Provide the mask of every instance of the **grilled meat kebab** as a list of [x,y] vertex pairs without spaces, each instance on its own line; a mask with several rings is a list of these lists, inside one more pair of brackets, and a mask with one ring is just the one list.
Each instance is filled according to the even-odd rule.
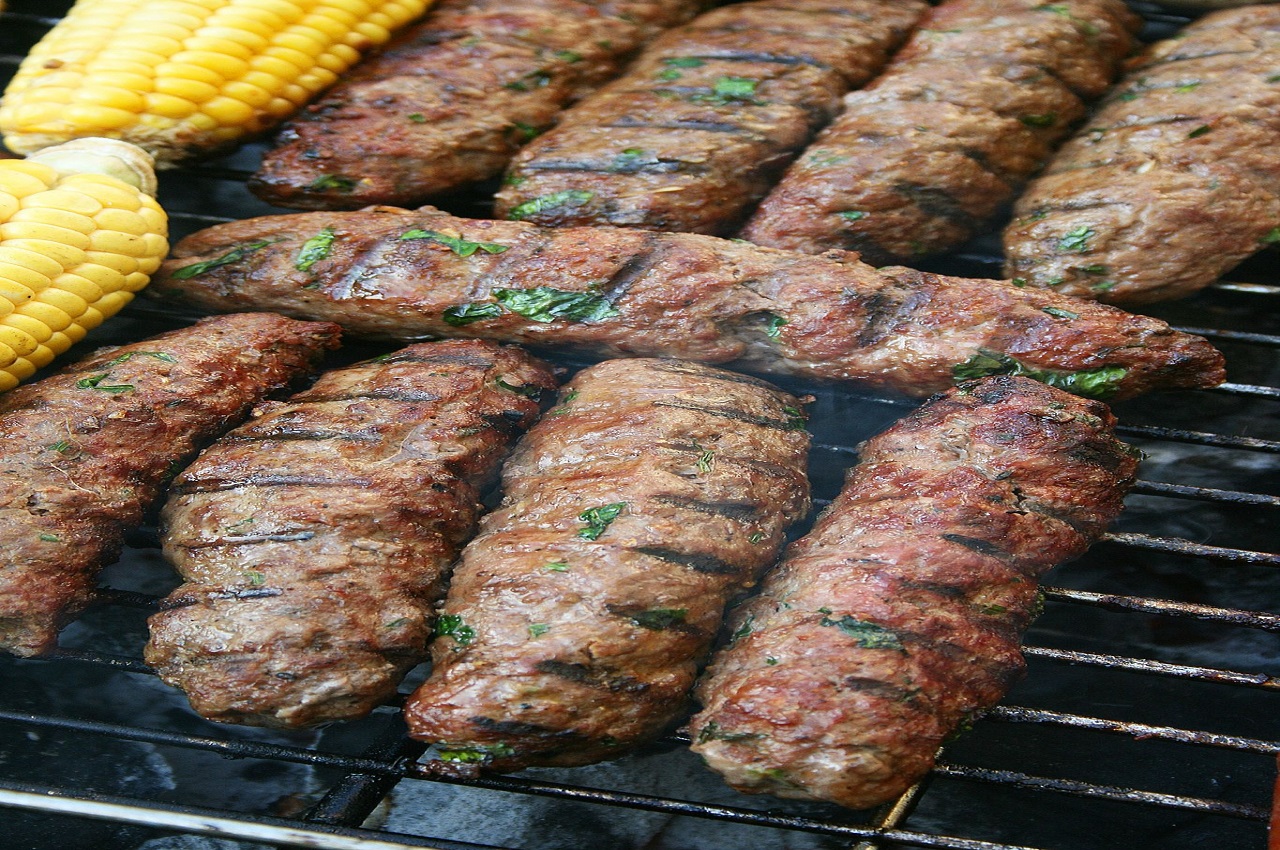
[[513,152],[553,123],[562,107],[618,73],[633,53],[662,29],[686,21],[702,7],[699,0],[442,0],[425,19],[398,37],[385,51],[363,62],[283,128],[248,185],[261,198],[277,205],[307,209],[345,209],[378,202],[413,206],[440,193],[499,175]]
[[1141,20],[1119,0],[1069,0],[1050,4],[1037,0],[948,0],[927,13],[910,39],[876,81],[846,96],[842,113],[818,136],[764,200],[741,233],[758,244],[816,253],[831,248],[855,249],[871,263],[905,262],[959,246],[992,220],[1086,113],[1085,101],[1101,95],[1119,72]]
[[732,643],[717,654],[697,690],[703,707],[690,723],[692,748],[736,789],[865,808],[893,799],[930,769],[937,748],[968,719],[997,702],[1024,670],[1018,641],[1038,609],[1038,577],[1053,566],[1083,553],[1117,515],[1137,467],[1136,453],[1113,437],[1114,418],[1105,406],[1020,377],[996,376],[968,383],[941,395],[864,445],[840,495],[806,536],[789,547],[780,566],[766,577],[762,592],[734,613]]
[[242,418],[256,402],[309,372],[325,350],[338,345],[337,325],[298,321],[273,314],[240,314],[205,319],[191,326],[127,345],[98,350],[50,377],[18,387],[0,397],[0,499],[0,543],[6,551],[0,574],[0,650],[22,656],[42,655],[54,649],[59,629],[91,601],[98,570],[119,553],[126,529],[141,523],[175,468],[189,459],[203,444]]
[[873,78],[928,6],[920,0],[756,0],[720,7],[658,37],[622,77],[565,111],[556,127],[524,147],[512,160],[495,206],[496,216],[552,225],[599,224],[718,234],[732,233],[814,133],[839,111],[841,95]]
[[846,382],[922,397],[963,379],[993,373],[1026,373],[1085,394],[1116,399],[1163,387],[1211,387],[1223,381],[1223,356],[1203,339],[1113,307],[1001,282],[948,277],[895,267],[874,269],[844,251],[812,256],[703,235],[614,228],[543,228],[523,222],[461,219],[428,207],[413,211],[382,207],[358,211],[275,215],[217,225],[183,239],[144,293],[180,306],[211,311],[267,309],[295,316],[336,321],[350,334],[396,339],[463,336],[587,350],[607,356],[656,355]]
[[166,682],[185,691],[197,711],[208,719],[274,727],[299,727],[361,717],[391,697],[406,672],[423,659],[447,568],[474,531],[482,490],[489,485],[519,432],[538,417],[538,394],[556,387],[550,368],[519,350],[485,341],[455,340],[413,345],[376,359],[323,374],[312,387],[286,401],[260,405],[253,418],[206,449],[175,481],[161,516],[163,551],[187,581],[161,603],[161,611],[150,619],[151,636],[144,657]]
[[1210,284],[1247,257],[1269,245],[1280,245],[1280,42],[1280,5],[1258,5],[1206,15],[1169,39],[1151,45],[1130,67],[1125,77],[1083,129],[1068,142],[1015,205],[1014,218],[1004,232],[1007,274],[1031,285],[1115,303],[1142,303],[1186,296]]
[[781,550],[786,527],[806,514],[810,500],[805,465],[809,440],[799,400],[759,380],[688,362],[638,358],[607,361],[579,372],[561,392],[560,403],[526,434],[503,471],[503,503],[481,521],[481,532],[464,550],[437,621],[431,675],[410,698],[404,711],[412,736],[440,745],[442,759],[509,771],[529,765],[577,765],[612,758],[657,735],[680,716],[730,599],[750,586]]

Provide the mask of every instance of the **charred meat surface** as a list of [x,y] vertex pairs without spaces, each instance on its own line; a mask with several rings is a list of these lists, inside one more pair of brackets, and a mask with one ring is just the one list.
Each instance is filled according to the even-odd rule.
[[717,654],[697,690],[703,707],[689,725],[694,749],[736,789],[865,808],[891,800],[930,768],[937,748],[971,716],[995,704],[1024,670],[1018,642],[1038,606],[1038,577],[1052,566],[1082,554],[1118,514],[1137,468],[1136,453],[1113,437],[1114,418],[1103,403],[1081,399],[1024,378],[1001,376],[974,381],[935,398],[866,444],[842,491],[808,535],[789,546],[780,566],[766,578],[762,593],[735,612],[733,642]]
[[517,435],[538,417],[538,395],[556,387],[549,367],[517,349],[483,341],[456,340],[413,345],[376,359],[323,374],[311,388],[285,401],[260,405],[253,418],[209,447],[176,479],[161,516],[163,552],[186,580],[151,618],[146,660],[167,683],[185,690],[197,712],[212,720],[278,727],[299,727],[360,717],[391,697],[406,671],[423,660],[447,569],[475,528],[482,490],[491,483]]
[[0,569],[0,650],[22,656],[43,655],[55,647],[58,630],[90,602],[98,571],[119,553],[126,529],[141,523],[173,472],[209,440],[238,422],[258,401],[311,371],[326,349],[337,347],[339,328],[332,324],[295,321],[278,315],[253,313],[218,317],[132,344],[97,351],[51,376],[15,389],[0,398],[0,539],[6,558]]
[[496,176],[519,147],[554,123],[561,108],[617,73],[636,50],[664,28],[684,22],[702,7],[693,0],[443,0],[424,21],[405,32],[383,52],[365,61],[283,128],[248,186],[257,196],[277,205],[306,209],[351,209],[378,202],[411,206],[447,191]]
[[813,256],[703,235],[614,228],[544,228],[521,222],[461,219],[428,207],[413,211],[382,207],[359,211],[274,215],[214,226],[183,239],[145,292],[183,307],[214,311],[261,309],[340,323],[349,334],[406,340],[458,336],[582,350],[606,356],[667,356],[752,370],[852,383],[922,397],[964,379],[1000,373],[1028,374],[1090,396],[1120,399],[1158,388],[1216,386],[1224,378],[1222,355],[1202,338],[1175,331],[1163,322],[1104,305],[1003,282],[948,277],[899,268],[873,269],[845,251]]
[[950,0],[931,10],[882,75],[864,89],[846,95],[843,111],[812,143],[760,205],[741,233],[758,244],[815,253],[834,248],[858,250],[871,263],[905,262],[959,246],[993,219],[1085,115],[1087,101],[1101,95],[1119,72],[1121,61],[1132,48],[1139,19],[1119,0],[1067,0],[1059,4],[1035,0]]
[[1114,303],[1143,303],[1187,296],[1210,284],[1257,251],[1280,244],[1280,44],[1280,5],[1259,5],[1209,14],[1184,28],[1176,37],[1155,43],[1142,54],[1087,124],[1070,140],[1015,205],[1014,219],[1003,232],[1007,274],[1028,284]]
[[814,133],[839,111],[841,95],[874,77],[928,5],[914,0],[757,0],[721,7],[659,37],[620,78],[566,111],[557,126],[522,149],[513,159],[495,203],[496,216],[558,226],[596,224],[720,234],[732,233]]
[[504,502],[482,520],[480,534],[464,550],[437,622],[432,672],[404,709],[412,736],[439,744],[442,758],[508,771],[529,765],[577,765],[612,758],[659,734],[680,716],[730,599],[749,587],[778,554],[786,527],[806,514],[810,499],[805,467],[809,439],[798,400],[756,379],[686,362],[639,358],[604,361],[577,374],[561,392],[560,402],[523,438],[503,472]]

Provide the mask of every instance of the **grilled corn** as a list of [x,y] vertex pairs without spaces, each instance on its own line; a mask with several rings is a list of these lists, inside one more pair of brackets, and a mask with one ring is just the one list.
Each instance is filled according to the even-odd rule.
[[28,158],[0,160],[0,391],[8,390],[51,361],[124,306],[148,281],[168,252],[167,215],[154,198],[156,182],[151,156],[134,145],[110,139],[81,139],[42,150]]
[[431,0],[79,0],[62,20],[29,52],[0,100],[0,131],[8,148],[23,155],[74,138],[94,136],[128,140],[150,151],[160,167],[223,150],[278,123],[331,83],[367,51],[386,42],[393,31],[423,14]]

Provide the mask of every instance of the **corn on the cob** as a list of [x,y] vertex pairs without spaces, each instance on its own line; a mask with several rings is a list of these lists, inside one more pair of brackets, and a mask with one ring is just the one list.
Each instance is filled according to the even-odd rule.
[[90,136],[124,139],[149,150],[161,166],[222,150],[279,122],[331,83],[367,51],[386,42],[393,31],[423,14],[431,0],[82,0],[27,54],[0,102],[0,131],[11,150],[25,154],[69,139]]
[[168,252],[167,216],[155,199],[156,180],[151,157],[133,144],[109,139],[80,139],[40,151],[26,159],[0,160],[0,391],[8,390],[78,342],[90,330],[120,310],[148,281]]

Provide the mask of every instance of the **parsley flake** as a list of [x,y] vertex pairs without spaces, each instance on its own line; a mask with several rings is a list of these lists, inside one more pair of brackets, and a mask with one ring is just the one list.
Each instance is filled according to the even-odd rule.
[[585,528],[579,530],[576,535],[579,539],[592,540],[597,540],[628,505],[624,501],[600,506],[586,510],[579,514],[578,519],[587,524]]
[[239,262],[248,255],[262,249],[278,240],[270,239],[239,246],[216,258],[186,266],[176,269],[172,274],[173,278],[183,280],[191,278],[219,267]]
[[471,644],[475,637],[475,630],[465,623],[460,615],[448,614],[442,614],[438,619],[434,630],[436,635],[440,637],[450,636],[457,644],[464,646]]
[[299,251],[294,264],[295,269],[299,271],[307,271],[317,262],[327,257],[336,238],[335,230],[326,226],[318,233],[305,241]]
[[399,240],[403,241],[418,240],[425,240],[440,244],[449,248],[456,254],[462,257],[469,257],[480,251],[491,254],[498,254],[507,251],[509,246],[488,242],[477,242],[435,231],[419,229],[412,229],[400,235]]

